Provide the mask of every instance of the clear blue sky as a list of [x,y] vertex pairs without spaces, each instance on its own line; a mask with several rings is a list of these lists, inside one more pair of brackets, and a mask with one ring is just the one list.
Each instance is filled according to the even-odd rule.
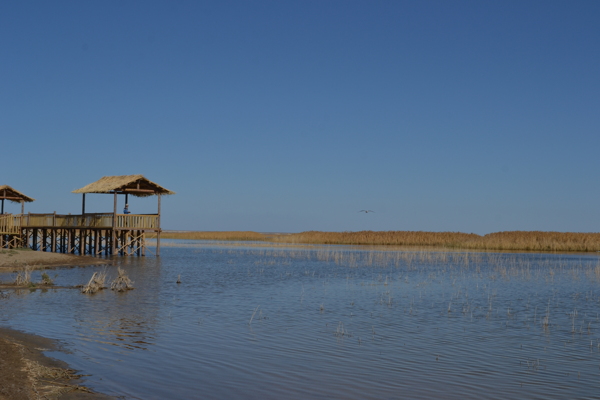
[[[79,213],[81,197],[70,192],[106,175],[142,174],[178,194],[163,199],[164,229],[284,231],[323,230],[403,230],[489,232],[508,230],[600,231],[600,1],[76,1],[7,1],[0,3],[0,128],[2,163],[0,181],[37,199],[25,211]],[[113,199],[105,195],[88,195],[87,211],[111,211]],[[133,212],[154,212],[156,200],[129,200]],[[19,205],[6,205],[7,211],[18,212]],[[357,213],[368,208],[375,213]]]

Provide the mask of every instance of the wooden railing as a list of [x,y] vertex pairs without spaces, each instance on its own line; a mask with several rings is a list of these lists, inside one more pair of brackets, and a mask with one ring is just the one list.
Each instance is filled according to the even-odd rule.
[[[8,214],[0,216],[0,233],[19,233],[21,228],[30,228],[34,227],[39,228],[55,227],[74,228],[113,228],[113,213],[88,213],[81,215],[74,215],[70,214],[66,215],[53,213],[51,214],[29,214],[17,215]],[[116,214],[116,229],[159,229],[158,214]]]
[[0,215],[0,234],[16,234],[20,233],[21,220],[20,215],[6,214],[2,214],[4,215]]
[[159,220],[157,214],[148,214],[144,215],[136,214],[117,214],[117,219],[116,224],[117,228],[144,229],[159,229]]

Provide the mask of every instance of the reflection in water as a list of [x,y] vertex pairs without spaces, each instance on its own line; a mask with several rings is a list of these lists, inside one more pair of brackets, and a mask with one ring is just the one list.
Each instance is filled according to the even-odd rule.
[[155,337],[151,336],[152,329],[149,323],[142,319],[118,318],[118,319],[106,321],[96,321],[87,325],[86,328],[91,330],[95,333],[92,337],[88,336],[81,338],[84,340],[90,340],[117,346],[121,346],[127,349],[136,349],[147,350],[148,346],[154,344]]
[[[71,354],[55,354],[90,376],[86,383],[97,390],[124,397],[149,399],[228,398],[260,399],[305,398],[373,399],[390,398],[476,399],[517,398],[593,398],[600,390],[599,364],[600,356],[600,266],[597,255],[486,253],[431,251],[386,251],[345,246],[265,247],[211,243],[200,246],[166,247],[161,258],[117,258],[135,283],[135,290],[120,294],[107,290],[89,297],[75,289],[23,290],[0,300],[0,319],[5,325],[62,340]],[[87,281],[93,272],[104,267],[59,270],[56,285],[76,285]],[[116,267],[108,267],[109,276],[116,276]]]

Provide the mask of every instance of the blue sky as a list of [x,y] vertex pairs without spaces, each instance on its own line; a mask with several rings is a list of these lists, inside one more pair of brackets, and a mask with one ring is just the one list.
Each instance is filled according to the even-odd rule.
[[[70,192],[106,175],[140,174],[178,193],[163,200],[164,229],[281,231],[410,230],[488,233],[502,230],[599,231],[600,95],[600,1],[140,1],[25,1],[0,3],[0,130],[3,166],[0,181],[37,199],[25,211],[79,213],[81,197]],[[113,202],[109,195],[89,195],[86,211],[111,211]],[[156,199],[130,200],[132,212],[155,212]],[[19,206],[6,204],[7,211],[18,212]],[[368,208],[375,213],[357,213]]]

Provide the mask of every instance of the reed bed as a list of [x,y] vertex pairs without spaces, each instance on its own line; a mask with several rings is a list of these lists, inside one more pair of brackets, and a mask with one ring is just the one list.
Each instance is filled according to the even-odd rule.
[[311,231],[289,234],[266,234],[248,231],[205,232],[191,231],[189,232],[164,232],[160,237],[171,239],[238,241],[255,241],[300,244],[326,244],[433,247],[472,250],[542,251],[559,252],[595,252],[600,251],[600,233],[549,232],[537,231],[506,231],[480,235],[472,233],[450,232],[394,231],[323,232],[319,231]]
[[261,233],[249,231],[180,231],[176,232],[161,232],[161,238],[168,239],[177,239],[200,240],[211,240],[234,241],[266,241],[270,236]]

